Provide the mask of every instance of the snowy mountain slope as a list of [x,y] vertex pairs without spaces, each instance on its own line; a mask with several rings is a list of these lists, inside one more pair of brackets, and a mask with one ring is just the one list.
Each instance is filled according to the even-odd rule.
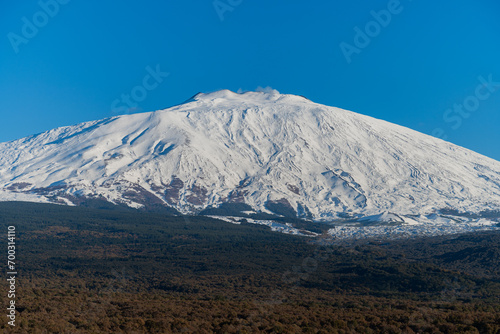
[[403,215],[426,214],[445,208],[471,212],[500,209],[500,162],[449,143],[397,125],[348,111],[317,104],[298,96],[258,92],[239,94],[224,90],[208,94],[199,94],[187,103],[161,111],[121,116],[60,128],[0,145],[0,201],[17,199],[78,204],[89,198],[97,198],[134,207],[151,206],[168,206],[184,213],[196,213],[208,207],[216,207],[224,203],[247,203],[255,212],[295,212],[300,216],[327,220],[348,215],[369,216],[388,211]]

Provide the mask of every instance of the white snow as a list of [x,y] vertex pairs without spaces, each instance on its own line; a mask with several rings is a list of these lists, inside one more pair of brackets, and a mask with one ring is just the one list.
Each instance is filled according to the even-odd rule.
[[433,236],[471,232],[484,231],[500,230],[500,225],[498,222],[485,219],[472,219],[460,217],[445,216],[434,214],[428,215],[421,215],[414,217],[399,217],[404,221],[400,224],[396,225],[386,225],[384,220],[379,221],[383,224],[368,226],[362,226],[362,224],[340,224],[327,232],[336,240],[362,239],[369,238],[407,238],[417,236]]
[[246,222],[252,224],[264,225],[270,227],[272,231],[295,235],[311,237],[318,236],[318,234],[310,231],[302,231],[294,227],[290,224],[286,223],[286,224],[279,223],[275,221],[269,220],[258,220],[249,218],[245,218],[228,216],[219,216],[209,215],[208,217],[228,222],[234,224],[238,225],[245,221]]
[[[0,200],[22,200],[48,202],[50,195],[102,196],[112,202],[138,207],[144,205],[123,195],[138,185],[152,194],[160,201],[184,213],[195,213],[207,207],[217,206],[238,193],[254,211],[267,212],[266,201],[286,199],[295,210],[306,207],[315,220],[334,220],[343,214],[381,221],[397,221],[403,216],[407,217],[403,230],[411,232],[422,227],[441,229],[454,224],[441,218],[407,218],[414,214],[424,216],[443,208],[452,208],[464,212],[477,212],[488,209],[500,209],[500,162],[455,145],[403,127],[349,111],[317,104],[298,96],[280,94],[276,91],[236,93],[224,90],[208,94],[199,94],[187,103],[160,111],[122,116],[60,128],[0,145]],[[165,190],[175,178],[183,182],[176,198],[165,196]],[[50,187],[43,195],[35,190]],[[205,196],[195,189],[205,189]]]

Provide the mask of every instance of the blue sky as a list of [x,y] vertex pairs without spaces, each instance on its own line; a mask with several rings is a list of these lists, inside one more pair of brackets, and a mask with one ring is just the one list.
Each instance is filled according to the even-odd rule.
[[269,86],[283,93],[303,95],[316,102],[338,107],[379,118],[434,135],[494,158],[500,160],[500,22],[500,4],[494,0],[472,1],[388,0],[382,1],[207,0],[135,1],[105,2],[73,0],[3,1],[0,16],[0,141],[8,141],[61,126],[108,117],[121,113],[158,110],[184,101],[199,91],[206,92],[222,89],[249,90]]

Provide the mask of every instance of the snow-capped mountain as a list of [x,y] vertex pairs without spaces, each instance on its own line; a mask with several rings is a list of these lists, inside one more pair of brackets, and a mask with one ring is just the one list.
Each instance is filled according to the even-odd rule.
[[171,207],[183,213],[195,213],[227,203],[243,203],[248,211],[295,215],[328,221],[340,217],[370,217],[389,212],[402,216],[428,214],[447,208],[469,212],[500,209],[500,162],[455,145],[400,126],[345,110],[314,103],[302,97],[271,92],[250,92],[239,94],[224,90],[208,94],[199,94],[183,104],[161,111],[121,116],[59,128],[23,139],[0,144],[0,200],[20,200],[64,203],[77,205],[93,198],[134,207]]

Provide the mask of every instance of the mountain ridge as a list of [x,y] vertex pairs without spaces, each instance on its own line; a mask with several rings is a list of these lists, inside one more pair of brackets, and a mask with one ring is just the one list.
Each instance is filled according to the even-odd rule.
[[77,205],[86,199],[97,199],[136,208],[151,206],[172,208],[183,214],[195,214],[226,203],[245,204],[250,211],[272,214],[285,214],[318,220],[333,220],[345,217],[364,217],[389,212],[405,215],[431,214],[445,208],[468,212],[500,209],[500,162],[461,147],[401,126],[349,111],[314,103],[303,97],[281,94],[277,91],[236,93],[224,90],[206,94],[200,92],[183,104],[159,111],[119,116],[58,128],[18,140],[0,144],[0,200],[25,200]]

